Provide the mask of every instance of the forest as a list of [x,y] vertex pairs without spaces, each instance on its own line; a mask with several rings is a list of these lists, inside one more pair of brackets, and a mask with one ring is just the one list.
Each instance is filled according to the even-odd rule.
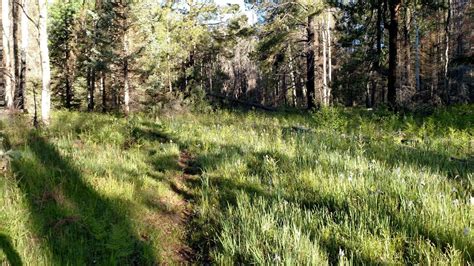
[[471,0],[158,0],[1,0],[0,34],[0,265],[385,265],[474,265],[474,26],[474,6]]

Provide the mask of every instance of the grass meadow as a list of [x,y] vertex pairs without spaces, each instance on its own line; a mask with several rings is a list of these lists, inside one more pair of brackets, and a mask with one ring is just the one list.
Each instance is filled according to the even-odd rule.
[[342,264],[406,264],[465,265],[474,262],[474,109],[472,105],[440,110],[429,116],[395,115],[388,112],[353,109],[327,109],[314,113],[238,111],[218,110],[205,113],[188,113],[172,117],[137,115],[125,119],[114,115],[56,112],[51,127],[41,130],[31,129],[22,117],[1,121],[0,132],[4,148],[0,181],[0,263],[34,265],[133,264],[140,265],[193,263],[310,265]]

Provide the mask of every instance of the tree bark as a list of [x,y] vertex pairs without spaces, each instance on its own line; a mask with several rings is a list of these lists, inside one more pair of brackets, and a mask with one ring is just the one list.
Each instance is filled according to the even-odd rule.
[[125,32],[124,39],[124,56],[125,54],[123,66],[124,90],[124,112],[127,117],[130,111],[130,105],[129,107],[130,101],[130,94],[129,77],[129,73],[128,52],[128,40]]
[[101,84],[99,84],[102,94],[102,112],[104,112],[104,114],[107,110],[107,102],[106,85],[106,76],[104,72],[102,72],[101,77],[99,83]]
[[27,0],[22,0],[22,8],[18,7],[18,10],[21,10],[20,15],[21,42],[20,47],[20,61],[19,80],[18,85],[19,83],[17,94],[17,107],[21,110],[25,108],[25,96],[26,86],[27,64],[27,51],[29,43],[28,19],[26,14],[27,10]]
[[130,96],[129,73],[129,58],[128,60],[129,53],[128,32],[127,9],[126,4],[123,4],[122,7],[123,16],[122,21],[122,31],[123,37],[122,35],[123,43],[123,69],[124,103],[124,113],[127,117],[130,112]]
[[93,67],[88,67],[87,70],[87,74],[88,94],[88,111],[91,112],[94,110],[95,104],[94,96],[95,90],[96,77],[95,70],[94,71]]
[[332,87],[332,49],[331,32],[331,28],[330,28],[332,24],[331,17],[331,12],[330,10],[327,14],[327,29],[326,27],[327,32],[327,36],[328,54],[328,82],[329,80],[327,95],[327,100],[328,100],[327,104],[329,105],[331,100],[331,96],[332,90],[331,85]]
[[12,19],[13,25],[12,23],[13,35],[13,54],[14,82],[15,80],[14,89],[14,108],[24,109],[19,107],[19,97],[18,92],[19,94],[20,80],[20,67],[21,69],[20,60],[21,62],[20,55],[20,28],[19,30],[20,22],[20,8],[17,2],[13,0],[12,7]]
[[10,11],[11,9],[10,4],[10,0],[2,0],[2,33],[3,55],[4,70],[3,72],[5,91],[6,106],[10,109],[14,108],[14,103],[15,75],[13,70],[12,72],[12,45],[11,40],[13,39],[11,33],[11,26]]
[[[380,61],[382,54],[382,41],[384,32],[384,28],[382,24],[383,18],[383,0],[379,0],[377,4],[377,20],[376,25],[377,29],[376,34],[376,55],[374,63],[374,68],[377,73],[377,77],[381,76],[382,71]],[[376,99],[377,83],[378,83],[375,79],[376,77],[373,77],[372,83],[371,102],[371,108],[376,104]],[[384,102],[385,99],[383,89],[381,92],[381,102]]]
[[297,89],[296,75],[293,62],[293,57],[291,45],[290,43],[288,47],[288,51],[289,63],[288,61],[290,79],[291,83],[293,100],[293,107],[295,107],[295,109],[298,105],[298,92],[297,94],[298,87]]
[[400,8],[401,4],[401,0],[389,0],[390,21],[389,28],[389,62],[388,85],[388,103],[391,109],[396,109],[397,95],[397,76],[398,42],[398,29]]
[[38,0],[39,12],[39,35],[40,55],[41,59],[42,79],[41,109],[41,115],[43,124],[49,125],[50,120],[51,98],[50,88],[51,82],[51,75],[49,54],[47,25],[48,15],[47,4],[47,0]]
[[414,20],[416,31],[415,50],[416,55],[415,58],[415,74],[416,86],[416,90],[419,91],[421,90],[420,77],[420,41],[419,28],[417,20],[417,15],[415,11],[414,16]]
[[327,79],[327,37],[326,26],[323,19],[321,30],[322,35],[323,55],[323,78],[322,105],[327,107],[328,103],[327,95],[328,90]]
[[[66,105],[65,103],[66,108],[70,110],[72,107],[72,88],[70,75],[69,71],[71,70],[67,69],[66,70],[65,86],[66,90],[66,100],[65,98],[66,103]],[[67,59],[65,60],[70,60],[68,59]]]
[[450,89],[449,72],[448,74],[449,66],[449,60],[450,62],[449,56],[450,48],[450,33],[451,11],[451,1],[453,0],[447,0],[448,4],[447,16],[446,20],[445,31],[445,52],[444,57],[445,55],[444,76],[444,84],[446,96],[446,101],[449,105],[450,99]]
[[307,101],[308,101],[307,105],[308,109],[312,109],[316,107],[315,83],[315,40],[314,19],[315,15],[311,15],[308,17],[307,28],[306,26],[308,40],[307,41],[306,66],[307,78],[306,82],[307,94]]
[[404,31],[404,40],[405,60],[404,64],[405,66],[406,82],[406,86],[408,86],[411,90],[413,87],[412,70],[411,65],[412,67],[411,52],[412,49],[411,44],[411,39],[410,35],[411,29],[411,13],[409,8],[407,7],[406,9]]

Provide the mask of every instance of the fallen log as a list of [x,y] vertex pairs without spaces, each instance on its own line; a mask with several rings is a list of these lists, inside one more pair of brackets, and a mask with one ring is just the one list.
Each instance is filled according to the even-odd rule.
[[268,111],[277,111],[277,108],[271,107],[256,103],[248,102],[236,99],[230,98],[226,96],[217,94],[209,93],[207,93],[207,96],[217,98],[217,99],[230,101],[234,103],[240,104],[248,107],[252,107]]

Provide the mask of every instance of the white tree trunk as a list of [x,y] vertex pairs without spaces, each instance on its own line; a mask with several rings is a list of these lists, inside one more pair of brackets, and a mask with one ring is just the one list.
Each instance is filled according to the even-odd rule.
[[123,42],[123,50],[125,58],[124,61],[124,111],[125,115],[128,115],[130,111],[130,104],[129,106],[130,100],[130,92],[128,66],[128,58],[127,60],[128,54],[128,49],[129,51],[128,44],[128,37],[126,32],[124,33]]
[[327,106],[328,99],[327,98],[327,50],[327,34],[325,24],[323,19],[323,23],[321,28],[322,30],[323,58],[323,99],[322,104],[325,106]]
[[[332,51],[331,46],[332,48],[331,35],[331,30],[330,26],[332,25],[331,18],[331,12],[328,12],[327,15],[327,31],[328,55],[328,77],[330,85],[331,85],[332,79]],[[331,86],[328,86],[327,99],[328,97],[328,105],[329,105],[331,98]]]
[[48,125],[50,120],[51,98],[50,87],[51,79],[51,75],[49,53],[48,42],[47,21],[48,17],[47,4],[47,0],[38,0],[39,10],[39,33],[40,55],[41,59],[42,79],[41,109],[41,113],[42,121],[45,125]]
[[291,44],[289,44],[288,49],[289,49],[288,53],[289,51],[288,57],[289,55],[289,68],[291,83],[292,90],[293,102],[294,107],[297,107],[298,103],[297,96],[297,88],[295,72],[293,64],[293,58]]
[[3,73],[5,85],[5,99],[7,107],[11,109],[14,107],[14,83],[15,85],[12,63],[12,43],[13,37],[11,33],[11,27],[10,10],[11,12],[10,0],[2,0],[2,39],[3,49],[4,71]]

